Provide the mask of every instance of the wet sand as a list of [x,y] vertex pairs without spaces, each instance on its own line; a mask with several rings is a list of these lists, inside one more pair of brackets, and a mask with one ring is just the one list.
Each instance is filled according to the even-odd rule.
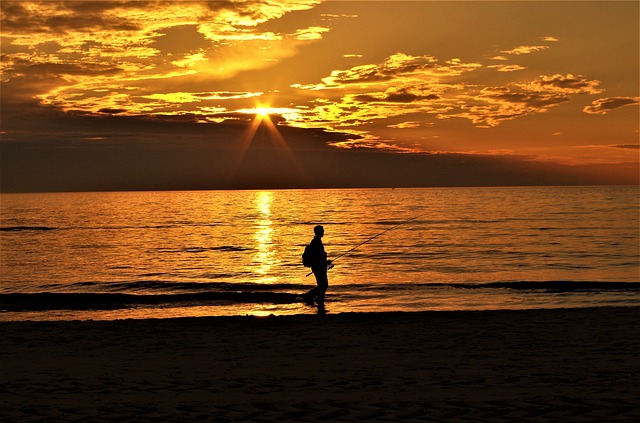
[[638,421],[640,417],[640,307],[553,310],[344,314],[319,316],[200,318],[98,322],[0,322],[0,422],[56,421],[61,422],[82,421],[235,421],[561,421],[565,422]]

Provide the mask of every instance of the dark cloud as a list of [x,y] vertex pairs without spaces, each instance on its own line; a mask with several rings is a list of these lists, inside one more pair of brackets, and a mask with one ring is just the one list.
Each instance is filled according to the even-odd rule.
[[638,105],[640,102],[640,97],[611,97],[609,98],[604,98],[596,100],[590,106],[586,106],[583,110],[585,113],[594,114],[605,114],[609,111],[622,107],[630,105]]
[[121,109],[105,108],[101,108],[103,109],[99,109],[99,113],[112,114],[116,114],[123,113],[127,111],[126,109]]
[[[600,82],[596,80],[589,80],[583,76],[575,76],[571,74],[564,75],[558,74],[550,76],[541,76],[540,79],[534,81],[526,85],[530,89],[537,91],[561,91],[567,93],[574,93],[597,94],[603,91],[598,88]],[[525,84],[520,84],[524,86]]]
[[611,147],[615,148],[628,149],[640,149],[640,145],[636,144],[620,144],[616,145],[612,145]]
[[406,103],[423,100],[436,100],[440,98],[437,94],[424,93],[419,90],[413,90],[410,88],[401,88],[399,89],[393,89],[386,92],[383,101],[391,102],[395,102]]
[[222,0],[223,1],[207,1],[206,5],[212,12],[229,11],[237,13],[239,16],[248,17],[255,19],[262,17],[263,13],[259,8],[265,3],[260,0],[251,0],[242,2],[238,2]]
[[331,76],[322,80],[329,86],[334,85],[363,83],[388,81],[401,75],[432,69],[437,67],[437,59],[430,56],[411,56],[400,53],[397,53],[389,57],[382,63],[378,65],[369,65],[357,66],[347,70],[336,70],[331,73]]
[[[3,139],[0,145],[2,160],[1,174],[2,192],[45,191],[206,189],[253,188],[374,187],[563,184],[638,183],[638,164],[608,166],[569,166],[535,161],[528,157],[462,154],[393,153],[366,149],[342,149],[328,145],[349,140],[353,135],[278,125],[279,136],[275,135],[267,124],[260,125],[249,140],[251,122],[246,120],[231,120],[216,124],[195,123],[196,116],[171,116],[139,117],[104,115],[98,116],[85,113],[63,113],[53,108],[24,105],[22,110],[9,110],[3,117]],[[12,119],[29,111],[30,121]]]
[[232,1],[221,0],[219,1],[212,1],[206,2],[207,7],[212,11],[217,12],[223,10],[233,10],[234,6],[234,2]]
[[513,103],[524,104],[533,108],[537,108],[560,104],[570,100],[571,99],[567,96],[550,93],[513,92],[507,87],[499,87],[497,88],[489,88],[482,90],[479,97]]
[[376,102],[407,103],[424,100],[436,100],[440,98],[438,95],[432,94],[428,94],[422,95],[411,92],[407,89],[401,89],[399,90],[395,90],[391,92],[386,92],[380,95],[369,94],[357,95],[353,97],[354,100],[364,102]]
[[205,36],[198,32],[197,25],[182,25],[167,28],[157,31],[160,35],[154,39],[154,40],[149,46],[158,50],[163,54],[178,55],[205,49],[211,47],[211,41],[207,40]]
[[114,75],[122,72],[122,69],[106,64],[107,65],[88,63],[42,63],[34,64],[25,61],[23,62],[19,61],[14,64],[12,71],[16,73],[21,73],[27,75],[55,76],[62,75],[85,75],[89,76]]
[[141,29],[137,25],[129,21],[104,15],[105,11],[116,9],[129,8],[144,9],[149,2],[125,1],[80,1],[58,2],[40,2],[42,6],[47,6],[49,13],[44,13],[40,10],[29,7],[26,2],[4,1],[0,4],[1,12],[0,24],[4,31],[10,31],[15,34],[51,33],[62,34],[68,31],[79,32],[89,32],[104,28],[112,30],[123,30],[128,31]]

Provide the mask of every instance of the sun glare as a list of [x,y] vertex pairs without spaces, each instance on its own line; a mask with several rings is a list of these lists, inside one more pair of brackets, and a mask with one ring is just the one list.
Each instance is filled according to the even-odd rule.
[[245,132],[241,138],[237,156],[232,167],[229,175],[230,179],[234,178],[259,128],[263,125],[275,149],[287,156],[292,167],[296,169],[301,179],[305,177],[304,170],[280,132],[277,127],[278,123],[272,120],[271,115],[283,116],[286,120],[285,114],[296,115],[298,110],[287,108],[277,108],[258,105],[254,108],[237,110],[237,112],[249,115],[254,115]]
[[283,117],[288,120],[295,120],[299,119],[300,110],[295,108],[260,106],[255,107],[237,110],[238,113],[248,114],[251,115],[255,115],[262,118],[266,118],[272,115],[279,115]]
[[257,106],[259,107],[238,110],[239,113],[247,114],[251,115],[255,115],[259,117],[264,118],[269,117],[270,114],[274,114],[277,113],[277,109],[275,108],[268,107],[264,106]]
[[260,107],[262,108],[256,108],[255,111],[258,116],[264,117],[268,117],[270,113],[270,108],[264,107]]

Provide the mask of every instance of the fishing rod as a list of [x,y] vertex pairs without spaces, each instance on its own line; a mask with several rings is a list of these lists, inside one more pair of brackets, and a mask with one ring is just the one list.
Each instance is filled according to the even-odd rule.
[[[328,269],[333,268],[335,261],[351,252],[364,245],[376,238],[400,226],[417,219],[423,215],[415,216],[407,220],[401,222],[369,238],[357,245],[343,253],[334,258],[331,262]],[[306,277],[310,276],[314,272],[312,271],[306,275]]]

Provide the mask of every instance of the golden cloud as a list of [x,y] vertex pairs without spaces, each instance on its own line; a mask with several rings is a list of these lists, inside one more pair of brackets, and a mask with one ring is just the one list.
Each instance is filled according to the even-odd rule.
[[262,92],[226,92],[198,93],[179,92],[163,94],[154,94],[142,96],[144,98],[164,101],[168,103],[180,103],[199,102],[205,100],[243,99],[247,98],[258,97],[262,95]]
[[491,65],[486,67],[490,68],[495,69],[499,72],[511,72],[523,70],[527,69],[528,68],[518,65]]
[[[327,28],[315,26],[298,29],[288,35],[259,31],[258,25],[292,11],[308,9],[318,4],[318,0],[286,0],[278,2],[244,1],[219,2],[199,1],[148,1],[52,2],[4,1],[0,4],[3,45],[3,56],[1,66],[3,82],[14,81],[35,91],[35,96],[45,104],[55,105],[65,110],[81,110],[93,112],[116,109],[133,114],[154,112],[153,106],[166,106],[173,94],[163,93],[162,87],[189,76],[195,81],[216,80],[232,77],[241,71],[265,68],[282,59],[293,55],[301,45],[321,38]],[[152,94],[165,95],[160,103],[150,102]],[[173,96],[176,103],[186,101],[187,97]]]
[[[435,115],[439,119],[461,118],[469,120],[479,128],[495,127],[503,122],[546,111],[550,108],[566,102],[575,94],[600,94],[599,81],[571,74],[542,75],[535,80],[510,82],[500,86],[484,86],[476,82],[472,84],[461,82],[460,76],[484,67],[476,63],[462,63],[458,58],[443,62],[432,56],[413,56],[397,53],[378,64],[371,63],[342,70],[335,70],[319,84],[303,86],[295,85],[296,89],[326,92],[324,98],[316,100],[316,106],[300,116],[301,122],[293,122],[299,125],[322,125],[335,128],[360,128],[371,124],[375,121],[408,115],[423,114]],[[524,69],[518,65],[492,65],[486,66],[506,73]],[[408,127],[402,124],[386,124],[390,129],[401,129]],[[410,125],[419,125],[418,121],[412,120]]]
[[539,79],[528,83],[518,84],[523,88],[530,91],[537,92],[550,92],[564,94],[598,94],[602,92],[602,89],[598,88],[600,82],[596,80],[589,80],[582,76],[575,76],[571,74],[564,75],[558,74],[550,76],[541,75]]
[[424,126],[421,122],[413,121],[409,121],[407,122],[403,122],[396,124],[388,125],[386,126],[390,128],[401,129],[411,129],[418,128]]
[[427,55],[419,56],[414,56],[401,53],[397,53],[390,56],[383,62],[379,64],[368,64],[356,66],[345,70],[335,70],[327,77],[323,78],[321,84],[309,85],[294,85],[295,88],[310,90],[318,90],[344,88],[350,85],[375,85],[396,80],[401,77],[418,75],[421,80],[427,77],[436,77],[458,76],[482,66],[476,63],[463,63],[458,59],[451,59],[441,66],[436,58]]

